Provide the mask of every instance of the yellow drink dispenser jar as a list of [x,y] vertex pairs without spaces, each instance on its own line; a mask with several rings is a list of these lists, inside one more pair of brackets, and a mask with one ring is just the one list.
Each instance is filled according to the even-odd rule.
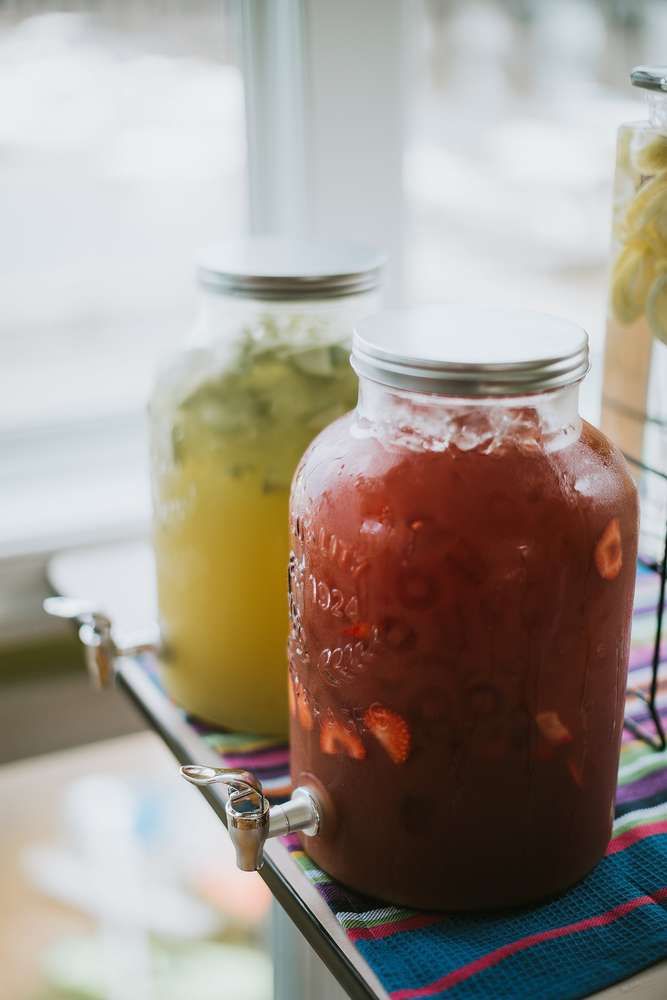
[[355,406],[357,386],[349,361],[351,330],[357,320],[377,310],[383,258],[376,250],[355,244],[251,239],[212,247],[201,255],[198,271],[201,303],[199,318],[185,346],[160,371],[150,403],[151,469],[163,680],[171,696],[190,713],[234,730],[279,736],[287,734],[287,622],[288,500],[292,475],[304,450],[323,427]]

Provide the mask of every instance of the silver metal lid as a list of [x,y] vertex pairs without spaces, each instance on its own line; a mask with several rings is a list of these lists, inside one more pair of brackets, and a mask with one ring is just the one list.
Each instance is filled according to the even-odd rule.
[[199,283],[215,292],[252,298],[273,299],[325,298],[358,294],[372,290],[379,285],[386,256],[372,247],[356,243],[304,240],[288,240],[260,237],[223,243],[209,247],[200,253],[197,272]]
[[667,67],[647,66],[637,66],[631,71],[630,78],[632,85],[645,89],[656,91],[667,92]]
[[424,393],[464,397],[519,396],[550,390],[580,381],[589,369],[588,336],[582,328],[566,320],[537,312],[499,309],[453,303],[382,312],[362,322],[355,329],[351,362],[358,375],[391,387]]

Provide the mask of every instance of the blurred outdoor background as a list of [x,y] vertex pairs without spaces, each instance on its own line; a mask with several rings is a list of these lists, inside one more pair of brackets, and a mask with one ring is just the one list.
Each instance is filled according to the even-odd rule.
[[627,76],[635,63],[666,62],[667,4],[659,0],[204,0],[5,0],[0,5],[0,826],[0,994],[3,999],[209,1000],[224,982],[237,1000],[263,1000],[271,995],[267,891],[258,877],[237,874],[218,821],[176,778],[172,759],[119,695],[97,696],[88,690],[73,637],[41,614],[46,564],[53,553],[77,545],[112,545],[148,534],[150,517],[144,415],[154,367],[182,339],[196,312],[193,264],[197,248],[217,239],[265,229],[351,236],[387,245],[393,258],[387,300],[402,303],[454,298],[529,306],[575,319],[591,333],[594,369],[585,389],[584,414],[595,421],[599,406],[615,139],[617,125],[645,114]]

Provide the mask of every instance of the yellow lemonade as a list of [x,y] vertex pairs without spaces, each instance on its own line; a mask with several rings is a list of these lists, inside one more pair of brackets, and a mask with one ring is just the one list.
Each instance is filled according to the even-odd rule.
[[231,729],[277,735],[287,734],[286,644],[287,626],[288,497],[291,479],[299,458],[313,437],[333,419],[350,409],[356,401],[356,380],[349,365],[348,350],[332,340],[329,328],[292,320],[287,327],[267,319],[245,330],[221,366],[214,358],[195,351],[159,386],[151,407],[155,548],[165,684],[175,700],[190,712]]
[[162,501],[180,508],[178,515],[156,527],[155,538],[160,608],[165,646],[165,678],[175,700],[203,718],[221,720],[234,729],[284,734],[287,716],[285,671],[277,666],[284,662],[286,603],[285,590],[287,494],[283,492],[262,493],[258,475],[234,479],[200,461],[188,463],[182,474],[163,480]]

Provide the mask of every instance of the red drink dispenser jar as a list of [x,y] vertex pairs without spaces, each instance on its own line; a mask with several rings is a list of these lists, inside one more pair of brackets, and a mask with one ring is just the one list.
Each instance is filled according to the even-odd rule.
[[621,452],[577,414],[578,385],[588,369],[587,335],[574,324],[545,315],[452,305],[383,313],[361,324],[355,336],[352,363],[361,381],[357,409],[326,428],[308,449],[294,478],[291,497],[290,616],[289,662],[293,782],[314,789],[324,813],[319,836],[304,838],[304,847],[317,864],[356,890],[402,905],[442,909],[472,909],[521,904],[557,893],[584,876],[602,858],[610,836],[623,718],[637,539],[637,496]]

